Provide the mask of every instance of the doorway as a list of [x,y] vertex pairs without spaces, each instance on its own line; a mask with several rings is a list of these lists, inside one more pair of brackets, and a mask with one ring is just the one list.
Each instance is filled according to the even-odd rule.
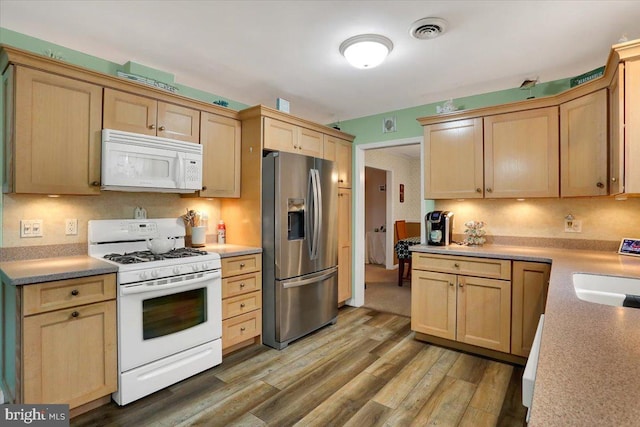
[[[353,295],[351,299],[347,301],[347,305],[358,306],[364,306],[365,261],[365,247],[366,241],[365,220],[365,151],[370,150],[419,144],[420,150],[420,173],[419,177],[420,197],[420,217],[423,218],[428,209],[433,210],[433,203],[429,201],[424,201],[424,190],[421,177],[424,176],[423,163],[423,137],[414,137],[389,141],[362,144],[355,146],[354,157],[355,178],[353,187],[354,191],[354,257],[353,262],[354,268]],[[395,216],[392,202],[386,212],[386,221],[385,228],[390,231],[386,233],[385,244],[385,254],[388,254],[387,259],[392,258],[387,263],[392,265],[393,245],[393,223]],[[391,182],[387,184],[387,197],[392,198],[396,193],[395,188],[399,185],[392,177]],[[422,228],[421,234],[424,241],[424,232]]]

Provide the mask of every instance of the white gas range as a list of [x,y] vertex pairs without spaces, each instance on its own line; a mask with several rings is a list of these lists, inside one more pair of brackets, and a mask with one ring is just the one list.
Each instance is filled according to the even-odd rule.
[[[88,255],[118,265],[118,290],[117,294],[118,320],[118,391],[111,396],[119,405],[124,405],[221,363],[222,359],[221,335],[222,331],[221,308],[221,262],[218,254],[184,247],[185,228],[182,219],[112,220],[88,221]],[[164,254],[155,254],[147,249],[147,239],[155,238],[171,239],[175,247]]]

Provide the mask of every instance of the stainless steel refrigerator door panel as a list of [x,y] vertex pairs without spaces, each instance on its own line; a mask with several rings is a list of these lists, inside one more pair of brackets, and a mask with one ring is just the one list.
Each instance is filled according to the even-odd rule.
[[276,333],[275,337],[279,347],[282,348],[290,342],[311,332],[326,324],[334,322],[338,314],[337,303],[337,267],[292,280],[276,281]]
[[319,228],[317,244],[318,251],[316,261],[316,270],[320,271],[337,265],[337,209],[338,195],[337,170],[333,162],[327,160],[315,159],[315,168],[318,172],[318,180],[321,200],[319,208],[319,214],[321,221]]
[[[275,223],[273,224],[275,237],[275,278],[282,279],[299,276],[317,271],[316,264],[309,254],[312,248],[311,234],[313,229],[312,201],[308,198],[313,196],[313,192],[310,192],[311,171],[314,166],[314,158],[286,153],[281,153],[275,158],[274,183],[275,189],[273,205],[275,209],[274,215]],[[296,216],[297,221],[303,221],[304,236],[291,236],[288,227],[293,217],[292,214]],[[289,209],[295,209],[294,213]]]

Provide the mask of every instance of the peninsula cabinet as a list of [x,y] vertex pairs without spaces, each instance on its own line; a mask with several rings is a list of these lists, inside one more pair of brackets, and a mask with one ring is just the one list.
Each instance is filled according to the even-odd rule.
[[[3,342],[7,347],[9,335],[15,338],[11,347],[16,351],[11,354],[5,349],[3,361],[4,381],[15,403],[50,404],[68,404],[71,409],[86,405],[107,403],[110,399],[110,394],[117,390],[116,284],[115,274],[101,275],[21,286],[11,286],[3,284]],[[8,372],[15,373],[15,378],[8,378]]]
[[322,133],[289,123],[268,117],[264,117],[264,148],[269,150],[290,152],[305,155],[322,158],[324,142]]
[[200,111],[186,107],[160,101],[150,98],[108,88],[104,88],[104,110],[103,127],[107,129],[114,129],[124,131],[179,140],[189,142],[199,143],[200,131]]
[[102,115],[102,88],[96,85],[20,66],[8,66],[3,76],[5,123],[5,176],[3,188],[5,192],[45,194],[67,194],[88,195],[99,194]]
[[483,198],[484,191],[483,170],[483,125],[482,118],[476,118],[424,126],[424,133],[424,177],[425,199],[435,199]]
[[557,107],[544,108],[489,116],[484,118],[484,139],[485,197],[490,198],[559,197],[559,120]]
[[414,331],[475,346],[508,353],[510,349],[511,310],[511,262],[507,260],[498,260],[467,257],[434,255],[414,252],[412,258],[411,327]]
[[560,127],[561,189],[560,193],[561,197],[582,196],[599,196],[608,194],[607,181],[608,164],[607,149],[607,89],[602,89],[596,92],[575,99],[560,105]]
[[338,293],[338,301],[339,305],[352,297],[352,196],[351,189],[340,188],[338,192]]
[[201,116],[201,129],[200,140],[203,147],[203,188],[199,193],[199,197],[240,197],[241,165],[241,121],[204,112]]
[[511,354],[527,357],[531,349],[540,316],[544,312],[551,268],[550,264],[531,262],[513,261],[512,292]]

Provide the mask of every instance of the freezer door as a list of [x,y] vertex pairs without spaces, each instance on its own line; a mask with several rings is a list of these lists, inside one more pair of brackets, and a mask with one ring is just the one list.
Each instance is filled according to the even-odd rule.
[[276,311],[275,338],[280,349],[289,342],[305,335],[335,320],[338,314],[337,305],[337,267],[327,270],[293,279],[275,282],[276,292]]

